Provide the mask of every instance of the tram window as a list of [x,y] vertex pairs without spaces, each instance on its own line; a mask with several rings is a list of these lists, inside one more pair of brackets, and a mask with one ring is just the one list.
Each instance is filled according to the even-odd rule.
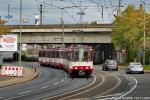
[[42,57],[42,53],[40,51],[39,53],[39,57]]
[[49,53],[50,54],[49,57],[52,58],[52,54],[50,50]]
[[77,61],[88,61],[88,50],[83,48],[78,48],[80,49],[76,49],[74,53],[74,60]]
[[45,57],[46,53],[45,55],[45,50],[43,53],[43,57]]
[[67,59],[67,52],[65,50],[63,57],[64,55],[64,59]]
[[79,52],[77,51],[75,51],[74,58],[75,61],[78,61],[79,59]]
[[63,55],[64,51],[59,52],[60,54],[59,53],[59,58],[63,58]]
[[84,51],[83,60],[86,61],[88,60],[88,51]]
[[93,57],[92,59],[93,55],[92,51],[89,51],[88,58],[89,61],[92,61]]
[[45,52],[45,57],[48,57],[48,51]]
[[70,52],[66,51],[66,59],[69,60],[69,53]]
[[56,58],[59,58],[59,53],[60,52],[56,51]]
[[55,53],[56,52],[52,51],[52,58],[55,58]]
[[50,57],[50,51],[48,51],[48,57]]

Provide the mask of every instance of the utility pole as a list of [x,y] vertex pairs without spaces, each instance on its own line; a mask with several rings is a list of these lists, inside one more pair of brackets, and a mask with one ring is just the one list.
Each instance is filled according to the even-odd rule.
[[82,46],[83,44],[83,31],[81,30],[82,26],[83,19],[83,15],[85,15],[85,12],[83,12],[82,5],[81,6],[82,1],[80,1],[80,12],[77,14],[80,15],[80,28],[81,38]]
[[123,0],[119,0],[118,5],[118,11],[117,15],[120,15],[121,7],[121,1]]
[[102,18],[103,20],[103,16],[104,12],[103,14],[104,8],[102,5]]
[[144,15],[143,17],[144,17],[143,25],[144,23],[143,29],[144,27],[143,31],[144,31],[143,36],[144,40],[143,38],[143,50],[144,48],[143,53],[143,66],[145,66],[145,53],[146,47],[145,40],[146,36],[145,31],[146,26],[145,23],[145,2],[142,1],[144,9],[144,13],[143,11]]
[[20,42],[19,40],[20,44],[20,49],[19,53],[20,51],[19,56],[19,66],[21,67],[22,66],[21,63],[21,51],[22,45],[21,41],[22,35],[22,0],[20,0]]
[[63,14],[64,8],[61,8],[62,12],[61,16],[62,14],[61,18],[62,30],[62,47],[64,47],[64,22],[63,17],[64,15]]
[[40,25],[42,25],[42,23],[43,17],[42,19],[43,15],[43,6],[44,5],[40,4]]
[[[8,3],[8,16],[11,16],[10,15],[10,5]],[[9,24],[9,17],[8,18],[7,24],[8,22]]]
[[61,19],[62,31],[62,47],[64,47],[64,10],[68,8],[72,8],[77,6],[72,6],[68,7],[63,7],[58,9],[61,9]]

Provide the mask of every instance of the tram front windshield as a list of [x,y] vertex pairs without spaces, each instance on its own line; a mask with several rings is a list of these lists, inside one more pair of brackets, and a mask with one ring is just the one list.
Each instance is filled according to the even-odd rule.
[[88,61],[88,49],[82,48],[77,48],[79,49],[75,49],[74,54],[74,60],[77,61]]

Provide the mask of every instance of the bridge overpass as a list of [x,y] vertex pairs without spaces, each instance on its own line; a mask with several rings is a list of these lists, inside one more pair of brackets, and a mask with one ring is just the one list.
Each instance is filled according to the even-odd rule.
[[[82,25],[82,29],[80,25],[76,25],[70,24],[68,25],[64,25],[64,43],[98,43],[111,43],[111,25],[106,24],[102,25],[98,24],[94,25]],[[41,25],[43,26],[37,25],[23,25],[22,28],[22,43],[57,43],[59,39],[59,43],[61,43],[62,39],[62,26],[60,25]],[[13,28],[12,33],[17,34],[21,33],[20,32],[19,26],[11,26],[9,27]]]
[[[111,29],[112,25],[110,24],[84,24],[80,25],[74,24],[65,24],[63,29],[61,24],[56,24],[58,25],[22,25],[22,36],[21,40],[22,44],[24,44],[28,50],[29,50],[30,48],[33,53],[34,49],[33,51],[32,49],[37,48],[43,48],[52,47],[57,45],[61,45],[62,43],[63,32],[62,32],[64,29],[64,43],[65,45],[76,44],[84,44],[93,46],[93,47],[95,51],[95,62],[100,63],[104,62],[102,61],[104,60],[110,56],[112,51],[111,34],[112,30]],[[14,25],[10,26],[7,26],[12,29],[11,33],[16,34],[19,36],[20,32],[19,25]],[[18,41],[19,43],[20,39],[18,36]],[[27,52],[29,53],[29,51]]]

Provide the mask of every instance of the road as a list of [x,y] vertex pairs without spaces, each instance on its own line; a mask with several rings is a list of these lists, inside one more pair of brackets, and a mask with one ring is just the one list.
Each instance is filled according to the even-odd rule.
[[120,99],[124,99],[124,100],[133,98],[138,100],[142,100],[144,99],[149,100],[150,98],[150,94],[148,91],[150,90],[149,83],[150,85],[150,81],[149,79],[150,75],[149,73],[141,74],[136,74],[126,75],[125,70],[113,71],[105,71],[105,72],[101,70],[101,66],[95,66],[95,70],[93,75],[92,78],[87,79],[83,78],[78,78],[70,79],[64,71],[57,69],[45,67],[41,67],[38,63],[29,63],[32,65],[36,66],[41,72],[40,76],[36,79],[32,81],[12,86],[1,89],[0,90],[0,100],[39,100],[43,99],[44,100],[55,100],[62,99],[60,100],[77,99],[98,100],[103,100],[108,99],[106,100]]

